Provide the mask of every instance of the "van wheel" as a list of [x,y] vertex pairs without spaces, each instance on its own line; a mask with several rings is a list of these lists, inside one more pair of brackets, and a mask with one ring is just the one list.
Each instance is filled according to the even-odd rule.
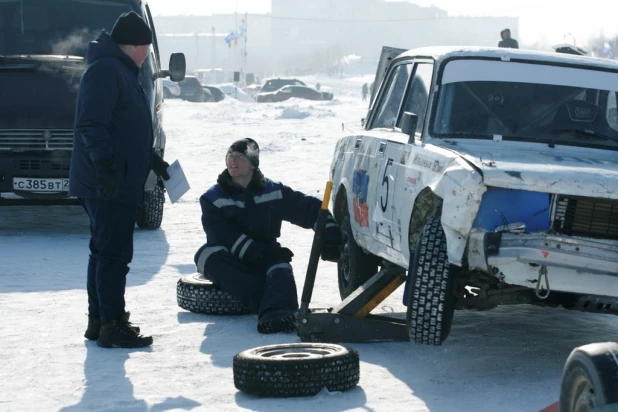
[[165,202],[164,191],[161,185],[157,184],[153,191],[144,191],[144,200],[142,205],[138,207],[136,223],[139,228],[150,230],[158,229],[161,225],[163,216],[164,202]]
[[367,253],[356,243],[354,239],[350,221],[350,217],[347,213],[340,224],[343,239],[341,257],[337,263],[338,271],[338,282],[341,299],[344,299],[360,286],[378,272],[378,261],[377,257]]
[[563,371],[560,395],[560,412],[581,412],[601,408],[609,404],[618,404],[618,342],[606,342],[604,343],[593,343],[575,348],[568,357]]
[[429,218],[423,229],[409,274],[411,277],[408,295],[407,320],[411,340],[416,343],[435,345],[441,345],[447,338],[451,328],[456,301],[455,287],[456,268],[448,262],[446,238],[440,220],[439,211]]
[[241,315],[249,313],[249,309],[240,302],[227,293],[220,289],[213,283],[200,274],[196,273],[177,280],[177,302],[180,307],[191,312],[219,315]]
[[359,367],[359,356],[356,350],[339,345],[323,343],[294,343],[290,344],[281,344],[258,347],[241,352],[233,357],[233,371],[235,387],[240,390],[249,394],[266,397],[289,397],[314,396],[325,387],[330,391],[344,391],[352,388],[358,384],[360,372]]

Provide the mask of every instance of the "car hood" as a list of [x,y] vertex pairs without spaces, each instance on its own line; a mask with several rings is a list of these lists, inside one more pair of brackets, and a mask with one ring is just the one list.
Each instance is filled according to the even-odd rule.
[[485,185],[490,186],[559,194],[618,199],[618,151],[564,146],[549,148],[547,144],[512,142],[464,141],[458,140],[439,145],[456,153],[481,170]]

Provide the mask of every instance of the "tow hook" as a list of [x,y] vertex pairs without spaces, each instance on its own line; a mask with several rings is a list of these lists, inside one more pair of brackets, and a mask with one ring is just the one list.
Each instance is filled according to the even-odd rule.
[[[544,300],[548,298],[551,292],[548,277],[547,265],[541,265],[538,276],[536,288],[535,292],[537,297],[542,300]],[[543,288],[542,281],[545,277],[545,284]]]

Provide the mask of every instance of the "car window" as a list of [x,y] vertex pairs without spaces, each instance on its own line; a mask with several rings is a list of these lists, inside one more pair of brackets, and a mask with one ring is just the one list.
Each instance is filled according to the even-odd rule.
[[[404,107],[404,111],[415,113],[418,117],[418,122],[416,130],[417,133],[421,133],[426,113],[429,97],[429,92],[431,84],[433,71],[433,64],[421,63],[416,65],[414,76],[411,85]],[[396,127],[401,127],[402,116],[400,116]]]
[[95,39],[100,33],[104,29],[110,32],[119,14],[132,11],[131,2],[103,1],[64,0],[30,0],[26,1],[14,0],[2,0],[0,4],[0,17],[5,23],[0,26],[0,55],[23,54],[56,54],[86,56],[89,42]]
[[371,128],[392,128],[396,124],[407,83],[412,71],[412,64],[402,64],[394,68],[389,78],[390,83],[387,91],[380,103],[377,114]]

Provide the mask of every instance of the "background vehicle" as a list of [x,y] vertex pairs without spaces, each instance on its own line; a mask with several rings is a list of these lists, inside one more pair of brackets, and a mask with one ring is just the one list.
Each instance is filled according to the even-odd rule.
[[181,94],[181,90],[179,85],[175,82],[170,81],[172,80],[167,79],[163,79],[164,98],[179,98]]
[[241,89],[233,84],[222,84],[217,86],[221,91],[225,93],[225,95],[237,100],[244,102],[251,103],[255,102],[255,100]]
[[297,79],[285,79],[278,78],[266,80],[264,84],[261,87],[259,93],[262,93],[275,91],[287,85],[295,85],[306,86],[305,83]]
[[[170,70],[162,70],[156,32],[148,5],[136,0],[99,1],[59,0],[52,2],[44,0],[7,0],[0,3],[0,193],[13,193],[20,198],[1,198],[0,204],[50,204],[77,203],[68,197],[68,179],[73,140],[73,130],[75,103],[79,82],[86,65],[85,58],[89,42],[95,39],[103,29],[110,32],[119,14],[135,10],[153,30],[153,42],[149,55],[140,70],[139,77],[152,112],[155,150],[163,156],[165,147],[165,136],[162,126],[162,112],[163,88],[161,78],[171,76],[173,81],[182,80],[185,70],[185,60],[183,54],[173,54],[170,60]],[[147,182],[144,204],[140,209],[137,224],[143,228],[155,228],[160,226],[163,210],[163,189],[152,172]]]
[[408,269],[405,298],[411,340],[420,343],[439,345],[448,337],[455,309],[490,309],[498,305],[525,303],[544,306],[556,306],[588,312],[618,314],[618,121],[615,114],[618,97],[618,66],[617,62],[565,54],[506,49],[427,48],[408,51],[384,48],[376,79],[378,90],[370,106],[363,131],[340,139],[332,158],[333,211],[343,233],[345,245],[339,265],[339,292],[344,298],[373,275],[382,261]]
[[261,92],[256,95],[257,102],[279,102],[287,100],[291,98],[299,98],[309,100],[323,100],[323,93],[309,87],[305,86],[288,85],[283,87],[280,89],[273,92],[263,93]]
[[195,75],[198,79],[201,84],[219,84],[225,82],[225,74],[222,68],[215,69],[201,69],[195,70]]
[[184,80],[182,80],[179,84],[181,91],[180,97],[185,100],[195,102],[205,102],[214,101],[213,97],[209,90],[205,90],[198,80],[196,76],[185,76]]
[[211,86],[203,85],[204,89],[209,91],[212,96],[214,100],[212,101],[217,102],[218,102],[225,99],[225,93],[219,88],[215,86]]

